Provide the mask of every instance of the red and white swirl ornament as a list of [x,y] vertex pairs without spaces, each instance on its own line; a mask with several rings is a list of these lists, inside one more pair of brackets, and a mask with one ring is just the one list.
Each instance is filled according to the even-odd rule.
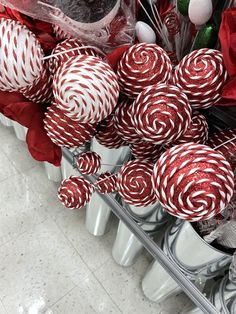
[[158,199],[167,212],[174,216],[178,217],[185,220],[194,221],[206,220],[220,213],[229,203],[233,194],[234,188],[234,175],[231,167],[223,155],[217,152],[208,146],[192,143],[178,145],[166,151],[155,164],[152,177],[153,187]]
[[108,64],[96,57],[91,56],[81,55],[82,56],[73,57],[61,65],[56,72],[54,76],[53,90],[56,104],[65,114],[72,119],[85,123],[96,123],[106,118],[113,110],[117,104],[119,93],[119,88],[116,75]]
[[156,84],[145,89],[141,92],[135,102],[133,103],[131,111],[132,122],[139,136],[145,141],[152,142],[158,145],[166,144],[176,140],[186,132],[191,123],[191,117],[192,111],[187,97],[180,88],[167,84]]
[[163,150],[162,146],[156,145],[152,143],[143,141],[139,141],[129,145],[133,156],[137,159],[142,159],[149,160],[153,163],[155,163],[163,152]]
[[115,124],[114,119],[114,115],[112,114],[98,124],[97,128],[97,132],[95,136],[97,141],[102,145],[110,149],[117,149],[121,147],[122,146],[126,146],[127,144],[119,135],[116,130],[114,124]]
[[58,108],[54,105],[50,106],[45,116],[44,123],[44,127],[47,132],[47,135],[51,138],[52,142],[61,147],[74,148],[79,147],[83,145],[87,142],[91,140],[95,133],[96,129],[96,125],[91,124],[87,123],[79,123],[65,116],[63,112]]
[[27,29],[27,27],[16,21],[9,19],[0,18],[0,69],[1,67],[0,76],[0,90],[13,92],[14,91],[19,91],[23,88],[30,86],[41,76],[43,69],[43,60],[44,54],[40,44],[33,33]]
[[130,161],[123,166],[118,174],[117,181],[118,192],[122,197],[126,203],[139,207],[149,206],[147,205],[153,204],[157,201],[155,193],[152,186],[151,179],[153,168],[153,164],[148,161],[142,160],[133,160],[135,161]]
[[58,193],[58,197],[59,199],[65,207],[72,209],[79,209],[85,206],[91,199],[94,189],[92,185],[89,181],[82,177],[81,177],[72,176],[67,179],[64,180],[59,188]]
[[171,78],[172,72],[172,65],[170,59],[167,54],[162,48],[155,44],[140,43],[134,45],[126,52],[124,54],[118,64],[117,74],[118,76],[120,88],[122,93],[131,98],[136,98],[141,91],[146,87],[159,83],[163,83],[167,82]]
[[117,175],[109,172],[104,172],[106,173],[102,173],[98,178],[96,184],[95,184],[97,189],[100,193],[105,194],[111,193],[117,190]]
[[187,96],[193,109],[205,109],[210,107],[216,104],[221,98],[222,88],[227,78],[227,73],[226,69],[224,65],[223,56],[220,51],[206,48],[203,48],[192,52],[183,58],[179,64],[175,69],[174,76],[174,84],[182,89]]
[[67,39],[60,43],[53,49],[52,54],[53,57],[49,59],[49,69],[52,74],[54,74],[59,67],[60,66],[71,58],[80,55],[85,55],[98,57],[102,56],[95,50],[91,48],[87,48],[81,41],[75,38],[70,38],[72,39]]
[[101,157],[95,152],[90,151],[85,153],[80,154],[78,158],[77,159],[76,164],[79,171],[83,174],[89,175],[97,173],[100,170],[101,166]]

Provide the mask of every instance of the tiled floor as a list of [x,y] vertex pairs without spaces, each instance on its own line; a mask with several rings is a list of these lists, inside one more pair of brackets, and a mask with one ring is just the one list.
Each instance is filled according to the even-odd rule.
[[1,193],[0,204],[0,314],[88,314],[93,313],[160,314],[175,314],[180,313],[187,299],[183,297],[170,299],[161,304],[152,303],[146,300],[141,292],[140,281],[148,266],[150,259],[147,253],[142,255],[133,267],[123,268],[115,263],[111,256],[111,250],[115,237],[117,222],[114,218],[112,229],[105,236],[96,238],[89,234],[85,227],[85,210],[71,211],[63,208],[56,198],[57,184],[50,182],[45,175],[43,165],[32,160],[27,152],[25,144],[16,139],[12,128],[6,128],[0,124],[0,189]]

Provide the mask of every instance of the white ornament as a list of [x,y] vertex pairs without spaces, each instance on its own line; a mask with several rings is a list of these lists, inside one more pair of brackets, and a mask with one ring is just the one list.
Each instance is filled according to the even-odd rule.
[[189,5],[188,12],[189,18],[193,24],[198,25],[200,25],[199,26],[204,24],[211,18],[213,10],[212,1],[213,0],[190,0]]
[[141,21],[138,21],[136,24],[135,29],[136,33],[136,37],[137,37],[140,43],[156,43],[156,35],[152,28],[146,23]]

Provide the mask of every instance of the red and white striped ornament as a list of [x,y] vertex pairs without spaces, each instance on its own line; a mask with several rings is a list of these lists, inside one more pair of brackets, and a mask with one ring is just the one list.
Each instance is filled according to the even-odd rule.
[[163,152],[163,147],[159,145],[156,145],[152,143],[143,141],[139,141],[129,145],[133,156],[137,159],[141,159],[149,160],[153,163],[155,163]]
[[51,138],[52,142],[61,147],[74,148],[79,147],[83,145],[87,142],[91,140],[95,133],[96,129],[96,125],[91,124],[87,123],[79,123],[65,116],[63,112],[53,104],[48,110],[45,116],[44,123],[44,127],[47,132],[47,135]]
[[77,159],[76,164],[78,168],[78,169],[82,174],[86,174],[89,175],[97,173],[100,170],[101,166],[101,158],[96,152],[88,151],[90,152],[81,153]]
[[214,148],[219,152],[223,154],[227,160],[231,165],[234,171],[236,170],[236,128],[232,129],[229,129],[218,132],[211,135],[210,136],[208,140],[208,144],[210,147]]
[[146,87],[159,83],[163,83],[167,82],[171,78],[172,72],[172,65],[170,59],[167,54],[162,48],[155,44],[140,43],[132,46],[129,50],[125,52],[118,64],[117,74],[121,91],[125,95],[131,98],[136,98],[141,91]]
[[[101,57],[101,56],[97,51],[92,48],[89,48],[84,45],[81,41],[75,38],[69,38],[71,39],[67,39],[60,43],[54,48],[52,52],[52,56],[49,60],[49,69],[52,74],[54,74],[59,67],[65,62],[69,60],[71,58],[80,55],[86,55],[90,56]],[[76,50],[75,51],[76,48],[80,48]]]
[[116,75],[109,65],[97,57],[82,55],[81,56],[73,57],[61,65],[56,72],[54,76],[53,90],[56,103],[59,108],[69,117],[77,121],[85,123],[96,123],[106,118],[113,110],[117,104],[119,93],[119,88]]
[[0,18],[0,69],[1,67],[0,76],[0,90],[13,92],[14,91],[19,91],[23,88],[30,86],[40,77],[43,71],[43,60],[44,54],[40,44],[33,33],[27,29],[27,27],[16,21],[9,19]]
[[97,180],[96,185],[97,188],[100,193],[105,194],[111,193],[117,190],[117,175],[115,175],[110,172],[105,172],[100,175]]
[[64,206],[71,209],[79,209],[85,206],[91,199],[94,189],[92,185],[89,181],[82,177],[71,176],[63,181],[62,182],[60,187],[59,188],[58,193],[58,197]]
[[208,146],[192,143],[178,145],[166,151],[155,164],[152,177],[152,183],[158,199],[167,212],[174,216],[191,221],[195,221],[206,220],[220,213],[229,203],[233,194],[234,188],[234,175],[231,167],[223,155],[217,152]]
[[224,65],[223,56],[220,51],[206,48],[203,48],[192,52],[183,58],[179,64],[175,69],[174,76],[174,84],[182,89],[187,96],[193,109],[205,109],[210,107],[216,104],[221,98],[222,88],[227,78],[227,73],[226,69]]
[[116,149],[121,147],[122,146],[126,146],[127,144],[118,134],[114,126],[115,122],[114,121],[114,115],[112,114],[98,124],[97,128],[97,132],[95,136],[99,144],[111,149]]
[[187,97],[180,88],[174,86],[169,84],[156,84],[145,89],[141,92],[132,106],[131,111],[132,122],[139,136],[145,141],[154,143],[158,145],[166,144],[176,140],[186,132],[190,125],[192,111]]
[[52,77],[48,70],[48,69],[45,68],[42,73],[41,77],[36,80],[32,85],[25,88],[21,90],[22,94],[28,99],[33,102],[45,104],[46,103],[50,103],[53,97],[52,86]]
[[72,35],[65,31],[61,29],[62,28],[58,25],[53,25],[53,31],[56,36],[57,39],[62,40],[72,38]]
[[118,191],[126,203],[139,207],[147,206],[151,204],[154,204],[157,200],[155,193],[152,186],[151,178],[154,165],[148,161],[142,160],[134,160],[128,162],[123,166],[118,174],[117,179],[117,183]]
[[208,133],[209,127],[206,119],[204,115],[203,115],[198,112],[194,112],[191,123],[189,127],[185,133],[176,141],[167,145],[167,147],[171,147],[175,145],[187,143],[192,142],[200,144],[205,144],[207,141],[208,137]]
[[132,122],[131,115],[131,107],[132,103],[128,100],[124,100],[119,103],[114,111],[114,125],[116,129],[117,134],[125,141],[130,144],[130,143],[134,143],[138,141],[140,141],[140,137],[137,133],[135,128]]

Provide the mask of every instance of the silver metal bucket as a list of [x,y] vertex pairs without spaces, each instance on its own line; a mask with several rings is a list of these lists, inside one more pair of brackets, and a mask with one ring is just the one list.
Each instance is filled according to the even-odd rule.
[[17,138],[22,141],[25,141],[26,140],[26,136],[28,129],[17,122],[13,121],[12,120],[14,130]]
[[13,126],[12,122],[14,122],[12,120],[6,117],[2,114],[0,114],[0,121],[4,126],[8,127],[12,127]]
[[[174,261],[178,264],[182,271],[188,278],[194,282],[200,277],[207,279],[212,278],[221,273],[231,262],[231,256],[223,252],[216,249],[204,241],[194,229],[191,223],[185,221],[177,220],[171,227],[166,230],[163,246],[164,252]],[[178,285],[160,265],[155,261],[147,272],[142,282],[142,288],[144,293],[147,298],[153,301],[158,302],[182,290]]]
[[47,176],[50,181],[57,182],[61,182],[62,180],[62,176],[61,167],[57,167],[47,162],[44,162],[44,165]]

